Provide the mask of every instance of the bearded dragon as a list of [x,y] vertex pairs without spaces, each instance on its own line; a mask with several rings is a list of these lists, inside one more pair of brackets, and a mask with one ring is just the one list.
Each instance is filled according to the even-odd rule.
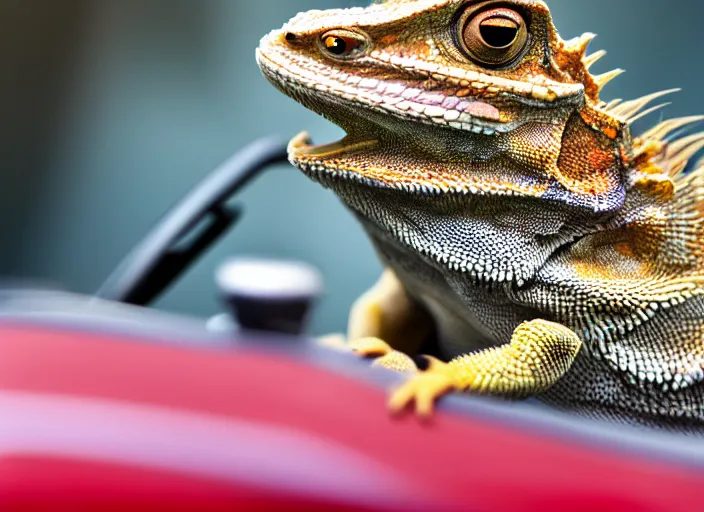
[[[701,115],[667,120],[635,136],[630,125],[659,107],[649,106],[671,90],[628,101],[602,101],[602,88],[622,71],[593,75],[589,69],[605,52],[588,53],[593,33],[564,41],[555,29],[548,7],[542,0],[386,0],[367,7],[304,12],[263,38],[256,54],[261,71],[279,90],[343,128],[347,135],[338,142],[314,146],[304,132],[289,143],[290,162],[312,179],[335,192],[366,229],[386,269],[381,281],[355,304],[350,315],[349,342],[359,354],[376,357],[383,366],[409,371],[409,378],[391,394],[390,407],[398,411],[413,403],[421,415],[431,414],[436,398],[456,390],[515,399],[533,397],[582,414],[640,424],[698,430],[704,423],[704,168],[694,157],[704,146],[704,134],[685,132]],[[420,372],[409,356],[429,354],[427,367]]]

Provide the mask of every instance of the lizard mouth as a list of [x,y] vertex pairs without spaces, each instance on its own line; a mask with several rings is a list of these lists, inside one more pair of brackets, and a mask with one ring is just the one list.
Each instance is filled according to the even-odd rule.
[[394,150],[390,142],[381,138],[373,139],[352,133],[337,141],[324,144],[313,144],[307,132],[301,132],[290,140],[288,148],[290,162],[312,179],[327,188],[335,189],[349,185],[356,185],[371,188],[402,191],[411,196],[438,196],[499,195],[534,196],[544,193],[548,186],[547,182],[539,176],[530,177],[530,171],[518,170],[509,165],[496,167],[489,163],[471,165],[461,161],[447,161],[439,164],[437,159],[408,151]]
[[358,152],[366,149],[370,149],[378,145],[379,140],[356,140],[348,135],[339,141],[323,144],[313,144],[308,133],[304,131],[295,136],[290,142],[288,146],[288,151],[291,159],[297,162],[299,162],[307,158],[318,159],[324,159],[340,157]]

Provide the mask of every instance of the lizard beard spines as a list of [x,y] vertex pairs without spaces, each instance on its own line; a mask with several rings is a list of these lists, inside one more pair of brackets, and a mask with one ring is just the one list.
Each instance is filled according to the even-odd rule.
[[680,137],[677,136],[691,125],[704,121],[704,116],[691,116],[664,121],[633,140],[633,148],[627,165],[632,171],[632,187],[648,192],[652,195],[666,200],[672,198],[676,190],[688,186],[685,182],[683,175],[688,168],[695,168],[694,174],[701,173],[701,161],[691,165],[691,161],[704,147],[704,131]]
[[667,95],[681,91],[677,88],[660,91],[629,101],[619,103],[610,107],[606,106],[605,111],[622,121],[630,125],[639,119],[661,108],[669,103],[657,105],[646,110],[643,110],[655,100]]
[[[613,139],[623,138],[627,144],[630,137],[629,127],[642,118],[670,104],[666,102],[651,106],[654,101],[680,90],[676,88],[657,92],[627,101],[619,99],[606,102],[601,99],[601,94],[606,85],[623,73],[622,69],[615,69],[599,74],[592,74],[590,70],[596,62],[607,54],[603,49],[588,55],[588,47],[596,36],[590,32],[568,41],[563,41],[556,53],[555,60],[559,68],[573,79],[583,84],[587,101],[582,115],[593,128],[601,131]],[[660,139],[671,126],[673,130],[683,126],[686,122],[680,126],[663,123],[661,128],[666,130],[663,134],[656,133],[648,134],[643,139]],[[688,118],[694,122],[697,118]]]

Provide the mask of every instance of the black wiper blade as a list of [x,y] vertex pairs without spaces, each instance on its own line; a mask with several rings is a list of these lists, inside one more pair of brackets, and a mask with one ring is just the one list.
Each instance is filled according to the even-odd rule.
[[159,296],[236,222],[242,212],[225,205],[231,198],[255,177],[272,165],[287,162],[286,143],[276,136],[255,141],[239,151],[211,173],[186,196],[173,207],[129,254],[96,293],[96,298],[146,306]]

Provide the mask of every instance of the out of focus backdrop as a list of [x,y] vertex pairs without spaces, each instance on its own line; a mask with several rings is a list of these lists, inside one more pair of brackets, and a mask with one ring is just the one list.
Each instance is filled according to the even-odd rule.
[[[59,284],[77,292],[92,293],[156,220],[212,168],[255,137],[276,133],[288,137],[306,128],[318,142],[340,137],[340,130],[280,94],[261,77],[253,57],[259,38],[300,11],[366,4],[344,0],[0,0],[0,275]],[[381,269],[361,229],[334,197],[290,167],[282,166],[253,182],[240,199],[247,213],[234,231],[201,261],[157,304],[160,308],[207,317],[219,311],[213,279],[214,268],[228,256],[244,254],[302,259],[320,268],[326,280],[326,296],[317,311],[313,328],[318,333],[343,330],[350,302],[375,280]],[[606,48],[610,54],[597,65],[599,71],[623,66],[628,72],[610,85],[606,96],[628,98],[675,86],[683,88],[665,112],[669,116],[704,113],[704,30],[704,3],[696,0],[553,0],[549,2],[561,35],[566,38],[588,31],[599,33],[592,49]]]

